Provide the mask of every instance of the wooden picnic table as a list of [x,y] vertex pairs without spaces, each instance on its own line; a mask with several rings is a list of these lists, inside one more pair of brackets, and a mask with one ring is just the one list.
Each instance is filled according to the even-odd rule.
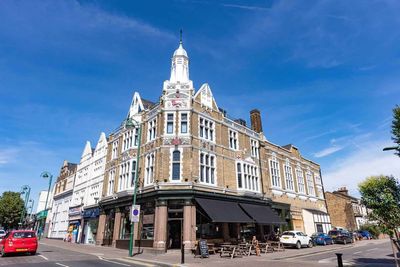
[[268,245],[272,247],[273,251],[284,251],[285,249],[283,245],[280,241],[268,241],[268,243],[267,241]]
[[242,251],[238,245],[221,245],[220,257],[228,256],[232,259],[235,257],[242,257],[243,255]]

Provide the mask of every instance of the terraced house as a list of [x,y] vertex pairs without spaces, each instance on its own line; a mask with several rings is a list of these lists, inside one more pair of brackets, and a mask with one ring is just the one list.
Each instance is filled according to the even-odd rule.
[[[280,146],[272,143],[263,135],[261,114],[256,108],[250,112],[250,126],[242,119],[231,119],[225,110],[219,107],[208,84],[204,84],[196,91],[189,77],[189,58],[181,43],[172,56],[170,78],[164,82],[160,100],[155,103],[142,99],[139,94],[135,93],[127,116],[117,131],[108,137],[108,152],[102,196],[100,203],[99,227],[97,231],[97,244],[112,245],[123,248],[128,246],[130,230],[129,214],[135,185],[134,178],[138,172],[138,202],[141,206],[141,217],[134,234],[136,243],[162,250],[179,248],[183,242],[187,249],[192,248],[199,237],[219,242],[247,238],[256,235],[262,240],[271,232],[289,229],[302,230],[309,234],[317,231],[326,232],[330,229],[330,220],[326,208],[320,166],[316,163],[302,157],[298,149],[292,145]],[[143,134],[139,135],[139,127],[125,124],[128,118],[141,124]],[[136,169],[138,144],[141,148],[138,166]]]

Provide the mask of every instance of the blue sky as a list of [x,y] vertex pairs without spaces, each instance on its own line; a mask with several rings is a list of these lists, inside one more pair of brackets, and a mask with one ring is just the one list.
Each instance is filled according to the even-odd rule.
[[205,81],[209,83],[219,106],[225,108],[230,116],[248,119],[250,109],[257,108],[261,109],[265,134],[271,142],[282,145],[292,143],[299,147],[302,155],[321,164],[324,182],[328,191],[345,185],[355,194],[358,182],[368,175],[379,174],[393,174],[400,178],[400,159],[387,152],[382,152],[382,148],[391,144],[390,135],[391,109],[400,102],[400,15],[400,1],[195,1],[147,1],[139,4],[135,1],[45,1],[14,1],[2,0],[0,5],[0,191],[19,190],[23,184],[31,185],[36,199],[39,191],[46,188],[47,181],[38,177],[43,170],[48,170],[56,176],[64,159],[74,162],[78,161],[87,139],[94,145],[102,131],[109,133],[117,127],[126,114],[134,91],[138,91],[146,99],[157,100],[162,90],[162,82],[169,78],[170,59],[178,44],[179,29],[183,29],[184,45],[190,56],[190,76],[197,90]]

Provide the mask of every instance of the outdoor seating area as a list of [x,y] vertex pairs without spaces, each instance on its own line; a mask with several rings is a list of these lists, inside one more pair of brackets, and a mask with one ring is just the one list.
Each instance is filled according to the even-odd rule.
[[[282,243],[278,241],[272,241],[258,242],[253,240],[249,242],[233,242],[211,243],[207,243],[208,251],[208,255],[218,255],[222,258],[228,258],[230,259],[247,256],[259,256],[262,254],[272,253],[286,251]],[[198,245],[197,243],[192,251],[194,257],[201,256],[198,252]]]

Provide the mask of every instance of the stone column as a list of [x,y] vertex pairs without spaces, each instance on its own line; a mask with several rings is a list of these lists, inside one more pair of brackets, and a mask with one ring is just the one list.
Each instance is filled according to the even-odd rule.
[[185,250],[189,250],[193,248],[194,248],[196,240],[196,207],[192,202],[191,200],[186,200],[184,205],[183,212],[183,243],[185,247]]
[[96,245],[103,245],[103,242],[105,229],[106,215],[104,211],[101,211],[100,213],[98,225],[96,239]]
[[155,248],[162,249],[166,249],[167,247],[167,236],[168,216],[167,201],[165,200],[157,200],[156,203],[155,213],[154,234],[154,240],[153,247]]
[[121,212],[119,208],[116,208],[115,216],[113,233],[113,237],[112,246],[115,247],[116,245],[116,240],[119,239],[120,228],[121,222],[121,216],[122,216]]

